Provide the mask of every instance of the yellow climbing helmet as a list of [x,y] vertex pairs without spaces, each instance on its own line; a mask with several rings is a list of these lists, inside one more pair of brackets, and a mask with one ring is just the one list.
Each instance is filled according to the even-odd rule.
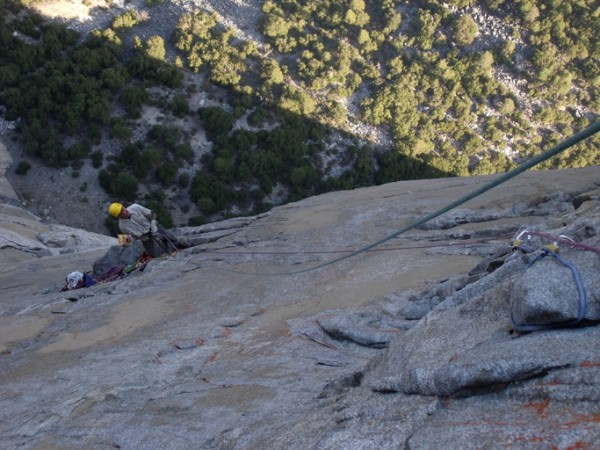
[[123,208],[123,205],[119,203],[112,203],[109,208],[109,214],[113,217],[117,218],[121,212]]

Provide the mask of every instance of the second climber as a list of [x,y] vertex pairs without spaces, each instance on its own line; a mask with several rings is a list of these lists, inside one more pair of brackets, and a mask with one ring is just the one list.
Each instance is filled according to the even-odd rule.
[[109,207],[109,215],[119,219],[119,227],[122,233],[133,236],[131,237],[141,240],[147,253],[154,257],[165,252],[169,252],[176,249],[184,249],[190,247],[190,244],[184,240],[178,238],[169,232],[156,221],[156,215],[149,209],[136,203],[130,205],[126,207],[119,203],[112,203]]

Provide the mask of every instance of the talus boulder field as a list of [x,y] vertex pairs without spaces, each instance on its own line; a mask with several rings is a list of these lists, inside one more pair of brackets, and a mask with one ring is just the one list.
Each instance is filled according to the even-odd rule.
[[[600,216],[600,167],[525,173],[446,214],[366,252],[322,268],[288,275],[320,264],[375,241],[489,182],[493,176],[412,181],[326,194],[276,208],[262,216],[170,230],[196,246],[152,261],[129,276],[77,290],[61,291],[65,276],[73,270],[88,271],[117,243],[110,238],[70,229],[80,240],[49,238],[45,233],[58,232],[12,204],[3,206],[0,224],[0,440],[1,448],[260,449],[596,448],[600,440]],[[515,324],[548,324],[537,332],[519,332]],[[582,298],[578,283],[585,289],[585,312],[577,323]],[[538,256],[560,239],[555,255]]]

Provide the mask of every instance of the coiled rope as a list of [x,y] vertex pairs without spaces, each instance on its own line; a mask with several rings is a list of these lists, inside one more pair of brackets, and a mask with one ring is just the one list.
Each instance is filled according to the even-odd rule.
[[586,128],[576,133],[550,149],[531,159],[521,164],[517,167],[466,195],[443,207],[431,213],[424,216],[418,220],[403,227],[391,234],[379,240],[362,247],[352,252],[334,259],[309,267],[293,271],[273,273],[267,273],[238,271],[221,268],[219,269],[238,274],[268,276],[283,276],[294,275],[316,270],[331,265],[335,264],[363,253],[378,246],[447,212],[465,203],[502,184],[533,167],[551,158],[600,131],[600,121],[597,121]]

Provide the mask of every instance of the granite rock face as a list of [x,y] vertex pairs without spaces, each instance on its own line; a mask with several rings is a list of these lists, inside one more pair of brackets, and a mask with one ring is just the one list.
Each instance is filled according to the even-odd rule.
[[[51,228],[13,204],[1,206],[0,242],[16,242],[0,250],[0,448],[252,449],[259,448],[313,449],[548,448],[594,448],[600,441],[600,274],[598,270],[600,239],[600,167],[584,169],[524,174],[422,227],[390,240],[370,251],[311,270],[381,238],[488,182],[492,177],[457,178],[394,183],[368,189],[331,193],[273,209],[266,215],[171,231],[196,243],[194,247],[150,261],[141,272],[82,289],[61,291],[65,275],[75,270],[84,272],[133,257],[107,237],[105,242],[78,230],[82,239],[46,235]],[[561,245],[556,257],[542,256],[548,240],[532,236],[519,248],[513,248],[514,237],[524,229],[569,238],[580,247]],[[576,325],[529,332],[515,331],[515,323],[552,324],[577,319],[581,297],[576,280],[585,288],[584,318]]]

